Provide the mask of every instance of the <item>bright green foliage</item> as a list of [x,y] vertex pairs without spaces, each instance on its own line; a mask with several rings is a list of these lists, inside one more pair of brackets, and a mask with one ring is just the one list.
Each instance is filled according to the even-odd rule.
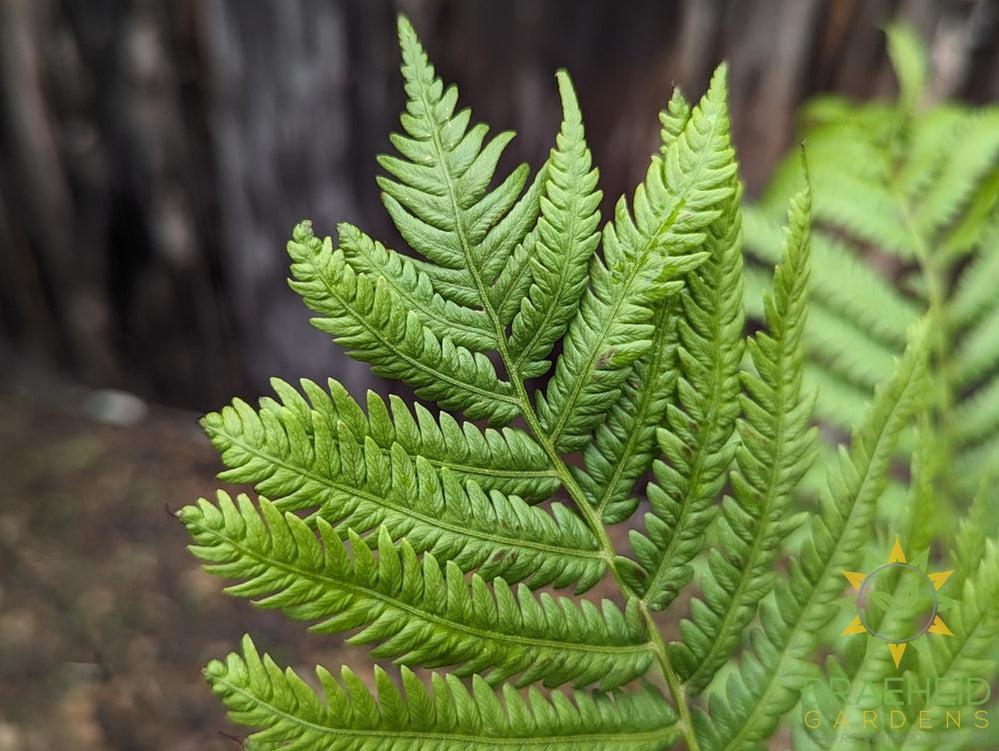
[[[914,719],[920,711],[940,715],[945,705],[948,711],[954,712],[954,703],[951,697],[945,697],[946,686],[971,676],[986,680],[995,674],[995,651],[999,633],[999,551],[994,541],[988,541],[979,565],[964,583],[958,606],[945,610],[947,622],[954,635],[943,643],[938,651],[919,654],[919,674],[937,680],[934,691],[910,708],[908,714]],[[914,749],[934,749],[946,742],[944,733],[931,734],[924,742],[912,744]],[[965,712],[971,715],[969,703],[964,703]]]
[[808,537],[798,558],[792,559],[788,577],[779,581],[759,612],[762,629],[752,631],[751,651],[741,659],[740,669],[709,693],[710,721],[701,724],[708,749],[732,749],[765,748],[763,741],[770,736],[783,713],[794,706],[814,667],[810,658],[820,639],[822,629],[839,610],[834,601],[843,590],[842,570],[856,570],[869,534],[876,504],[884,488],[888,466],[899,434],[925,394],[925,332],[922,326],[913,332],[907,352],[890,381],[878,389],[867,417],[854,434],[849,452],[841,447],[837,462],[828,467],[828,491],[822,497],[821,514],[810,517]]
[[694,252],[706,244],[706,232],[732,195],[735,163],[729,142],[725,98],[725,68],[720,66],[705,97],[682,132],[663,157],[654,156],[643,184],[635,190],[632,213],[623,197],[616,204],[614,220],[606,225],[603,235],[603,260],[595,256],[590,271],[590,285],[563,342],[564,351],[544,396],[539,395],[538,412],[547,435],[560,451],[580,449],[618,396],[631,364],[650,348],[655,329],[651,320],[655,307],[683,286],[679,278],[705,259],[704,252]]
[[308,222],[297,226],[288,247],[292,259],[293,287],[311,308],[323,316],[312,320],[318,329],[330,333],[354,358],[371,363],[379,375],[404,381],[414,387],[419,396],[436,401],[442,406],[462,409],[469,418],[486,418],[497,423],[509,422],[518,410],[511,383],[499,379],[493,365],[485,355],[454,344],[449,338],[438,338],[417,311],[408,308],[383,277],[372,278],[360,275],[348,264],[344,252],[314,236]]
[[482,433],[471,422],[460,425],[444,412],[437,421],[424,407],[416,405],[416,420],[399,397],[391,397],[391,417],[382,398],[369,393],[367,415],[337,382],[331,381],[329,394],[312,382],[303,382],[309,402],[284,382],[273,381],[282,403],[263,399],[259,413],[241,401],[205,417],[202,422],[229,469],[220,476],[230,483],[250,483],[285,510],[313,510],[342,528],[364,533],[387,529],[396,540],[405,535],[413,547],[456,562],[465,571],[478,568],[485,577],[503,575],[509,582],[527,579],[532,586],[553,583],[588,588],[603,575],[606,566],[597,549],[597,541],[583,521],[557,502],[542,510],[500,490],[518,491],[533,499],[543,498],[558,486],[548,460],[529,436],[513,428]]
[[[929,56],[916,34],[901,26],[888,32],[889,51],[900,84],[897,102],[857,104],[827,97],[808,104],[802,116],[814,201],[812,299],[805,339],[809,362],[806,382],[818,387],[817,413],[827,424],[844,430],[860,416],[872,388],[885,379],[913,321],[926,316],[928,388],[921,407],[920,428],[900,438],[901,447],[914,451],[908,491],[896,472],[876,509],[885,524],[871,540],[865,561],[881,561],[896,535],[911,555],[935,559],[934,569],[956,569],[942,594],[942,616],[956,637],[928,636],[928,647],[908,650],[899,667],[921,682],[939,674],[939,662],[955,657],[954,674],[988,677],[993,671],[973,662],[958,664],[965,652],[957,626],[966,611],[980,616],[994,606],[994,596],[986,585],[968,588],[964,582],[995,575],[995,560],[978,569],[998,529],[990,497],[999,458],[999,334],[994,278],[999,271],[999,107],[971,108],[929,101]],[[827,697],[822,730],[796,732],[795,745],[803,749],[827,749],[840,733],[833,726],[838,711],[895,710],[864,690],[901,674],[882,645],[856,636],[834,639],[823,679],[837,679],[849,685],[849,701]],[[767,262],[776,258],[778,212],[801,178],[795,156],[788,156],[759,205],[745,209],[746,242],[752,256]],[[904,742],[906,732],[876,733],[853,727],[858,740],[841,748],[923,748]],[[977,734],[932,732],[926,748],[962,748],[964,743],[985,743]],[[750,291],[763,285],[762,270],[749,266]],[[830,634],[846,626],[852,613],[845,612],[831,627]],[[921,706],[904,706],[911,729]],[[811,489],[819,487],[817,472],[803,483]],[[825,447],[826,465],[833,453]]]
[[814,428],[809,428],[813,396],[803,391],[803,331],[807,313],[809,196],[806,192],[792,199],[788,232],[781,262],[774,274],[773,292],[765,295],[766,327],[749,340],[749,351],[756,372],[743,372],[742,416],[738,428],[740,442],[731,479],[732,496],[722,502],[721,535],[728,545],[710,552],[708,575],[702,581],[703,599],[692,602],[692,619],[681,624],[683,642],[673,646],[674,663],[691,691],[701,690],[741,640],[743,631],[755,615],[757,603],[770,591],[776,577],[775,563],[783,541],[799,520],[788,514],[790,495],[814,458]]
[[402,692],[384,670],[375,668],[376,697],[353,671],[344,666],[339,680],[322,668],[316,669],[323,699],[290,669],[282,670],[267,656],[261,657],[248,637],[244,639],[242,655],[230,654],[225,662],[215,661],[205,671],[217,695],[228,705],[234,721],[262,729],[253,739],[257,747],[308,750],[350,751],[377,750],[390,746],[400,749],[454,748],[459,749],[500,749],[601,748],[610,751],[653,751],[669,744],[675,734],[672,714],[653,690],[614,698],[556,691],[547,698],[532,690],[527,699],[507,684],[502,688],[503,703],[485,683],[476,677],[470,690],[455,677],[432,674],[430,690],[412,671],[402,667]]
[[[579,105],[567,72],[555,76],[564,114],[548,160],[532,178],[526,165],[497,177],[497,165],[513,134],[488,135],[437,75],[407,20],[398,22],[407,104],[391,155],[380,156],[382,202],[412,253],[392,250],[349,223],[339,225],[336,239],[317,236],[307,221],[295,227],[290,244],[292,286],[316,314],[314,324],[378,374],[407,383],[427,405],[369,393],[362,406],[338,383],[272,381],[275,394],[252,406],[238,399],[202,421],[225,466],[223,481],[253,485],[260,497],[217,495],[178,512],[207,571],[231,582],[226,591],[369,649],[371,657],[400,665],[402,687],[378,666],[369,681],[343,667],[340,679],[318,667],[318,688],[259,654],[252,643],[206,668],[205,676],[235,721],[251,728],[250,749],[666,749],[681,741],[690,750],[762,748],[798,697],[842,589],[839,570],[858,565],[886,490],[897,439],[923,399],[927,357],[938,353],[934,318],[916,327],[897,365],[889,347],[857,353],[885,372],[870,410],[853,404],[854,385],[827,392],[862,418],[851,443],[828,464],[828,491],[807,523],[792,509],[793,492],[814,460],[812,328],[839,320],[828,303],[867,321],[900,349],[905,337],[893,327],[920,310],[859,263],[843,266],[857,290],[888,290],[898,320],[880,319],[809,267],[837,263],[828,243],[810,247],[811,192],[806,187],[790,200],[789,223],[771,285],[743,269],[741,188],[730,138],[724,65],[696,105],[676,91],[660,116],[661,141],[644,180],[606,223]],[[974,525],[986,513],[981,500],[956,546],[962,565],[984,554],[986,567],[961,574],[973,601],[962,605],[960,665],[980,657],[981,593],[992,592],[994,547]],[[918,443],[911,492],[921,510],[912,539],[926,539],[937,477],[935,418],[920,414],[925,440]],[[992,298],[976,274],[958,292],[966,321],[988,318]],[[744,278],[762,288],[764,327],[746,341]],[[679,642],[667,646],[653,613],[689,600]],[[627,535],[612,525],[625,521],[645,504],[644,529]],[[769,224],[758,210],[749,216],[754,233]],[[582,594],[598,584],[608,597],[599,602]],[[417,677],[415,669],[443,669],[446,673]]]
[[[735,173],[719,175],[719,191],[728,191],[720,212],[707,228],[704,247],[711,257],[689,279],[688,293],[682,297],[682,314],[677,329],[677,368],[676,401],[666,409],[665,426],[659,430],[658,443],[665,457],[654,465],[655,481],[647,491],[652,513],[646,515],[646,534],[632,532],[632,542],[641,570],[631,574],[636,590],[644,592],[652,609],[663,610],[689,581],[693,570],[687,565],[703,547],[704,531],[716,511],[715,500],[724,483],[735,445],[730,442],[739,408],[739,369],[744,325],[741,252],[740,191]],[[696,109],[683,127],[716,133],[727,162],[732,160],[727,130]],[[670,105],[678,113],[671,124],[664,115],[664,138],[677,129],[686,108],[676,95]]]
[[588,267],[599,240],[597,229],[599,218],[598,208],[602,195],[596,188],[598,173],[591,166],[590,155],[584,140],[582,119],[569,76],[563,70],[557,74],[565,117],[549,162],[532,260],[531,284],[512,323],[509,351],[514,366],[527,378],[543,374],[549,367],[547,357],[556,341],[561,339],[586,287]]
[[[888,32],[889,50],[900,83],[897,103],[854,103],[834,97],[819,98],[804,108],[800,138],[807,146],[814,197],[813,305],[808,323],[809,382],[819,386],[818,415],[844,431],[859,418],[873,388],[891,373],[892,357],[902,351],[907,328],[926,310],[932,315],[931,420],[937,433],[938,475],[932,480],[939,503],[954,511],[968,504],[985,472],[999,460],[999,306],[994,280],[999,267],[999,107],[971,108],[928,101],[929,56],[911,29],[893,26]],[[777,260],[779,216],[800,179],[796,156],[790,155],[777,173],[760,204],[746,209],[746,243],[752,255],[767,263]],[[759,268],[751,268],[749,289],[759,288],[765,277]]]
[[652,660],[642,622],[633,605],[625,615],[606,599],[601,612],[586,600],[582,609],[566,598],[556,600],[544,593],[538,599],[523,585],[515,592],[499,577],[491,588],[480,575],[473,575],[470,588],[456,562],[441,566],[430,553],[420,560],[406,539],[397,547],[384,526],[378,535],[377,559],[358,534],[349,530],[350,554],[332,526],[320,518],[317,537],[302,519],[261,500],[259,512],[245,495],[234,505],[227,495],[220,493],[217,507],[205,501],[181,511],[181,519],[193,533],[193,551],[213,574],[246,580],[228,590],[235,595],[258,597],[260,607],[279,609],[297,620],[318,621],[313,631],[340,632],[361,628],[350,642],[380,644],[372,653],[375,657],[398,658],[412,666],[462,665],[456,674],[486,673],[491,684],[518,673],[521,685],[539,681],[555,686],[571,681],[584,685],[596,682],[611,689],[644,672]]

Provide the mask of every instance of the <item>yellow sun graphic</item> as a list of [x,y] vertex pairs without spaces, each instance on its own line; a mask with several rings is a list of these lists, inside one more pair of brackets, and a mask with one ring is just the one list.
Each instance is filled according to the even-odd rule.
[[908,644],[926,633],[947,636],[953,635],[940,616],[940,612],[954,602],[937,594],[953,572],[950,570],[926,574],[925,558],[921,566],[907,560],[900,541],[897,537],[887,562],[867,573],[847,571],[842,572],[856,593],[855,600],[856,615],[844,631],[843,635],[866,633],[886,642],[897,671]]

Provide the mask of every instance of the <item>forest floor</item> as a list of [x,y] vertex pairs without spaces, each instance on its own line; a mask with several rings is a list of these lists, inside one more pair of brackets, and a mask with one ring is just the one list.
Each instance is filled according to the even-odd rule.
[[170,512],[216,489],[217,456],[190,414],[146,408],[141,419],[126,427],[0,395],[0,751],[223,751],[241,748],[241,729],[226,723],[223,711],[201,679],[200,670],[210,658],[224,656],[247,630],[277,659],[308,673],[313,664],[364,666],[364,650],[343,650],[338,639],[308,634],[303,626],[221,594],[219,582],[202,572],[186,549],[187,534]]

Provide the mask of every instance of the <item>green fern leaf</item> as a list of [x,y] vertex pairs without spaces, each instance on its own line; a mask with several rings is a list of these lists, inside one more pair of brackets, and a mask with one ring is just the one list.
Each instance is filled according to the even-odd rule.
[[414,260],[385,247],[351,225],[343,223],[338,226],[339,246],[351,268],[361,276],[385,279],[395,296],[406,308],[417,312],[424,324],[440,339],[449,337],[454,344],[476,351],[487,351],[497,348],[496,335],[483,311],[457,304],[442,297],[435,289],[427,273],[420,268]]
[[[293,287],[315,313],[314,323],[375,372],[407,383],[424,404],[369,393],[363,407],[339,384],[273,382],[275,394],[252,406],[238,399],[202,420],[226,467],[220,479],[255,486],[260,501],[220,494],[180,510],[195,556],[236,595],[369,649],[372,657],[400,665],[402,688],[376,667],[373,692],[349,669],[338,679],[319,668],[312,686],[244,643],[243,653],[209,665],[205,675],[236,721],[254,728],[248,748],[345,749],[664,749],[680,739],[689,751],[760,749],[819,668],[812,658],[839,609],[840,569],[856,567],[887,529],[904,529],[908,543],[929,545],[999,453],[999,352],[993,345],[997,303],[983,277],[994,271],[994,208],[999,202],[999,137],[990,130],[994,115],[953,106],[924,106],[925,62],[913,38],[895,36],[891,43],[902,81],[901,102],[859,106],[834,97],[808,108],[813,186],[791,201],[790,228],[781,247],[777,213],[802,182],[798,166],[781,166],[765,199],[746,214],[747,236],[768,269],[743,267],[741,189],[730,139],[724,65],[695,107],[676,90],[659,119],[661,142],[641,185],[602,223],[599,190],[575,93],[566,71],[556,75],[564,118],[546,162],[532,177],[527,166],[498,170],[513,133],[488,134],[441,79],[407,20],[398,25],[407,105],[378,179],[385,208],[408,247],[389,248],[350,224],[339,224],[335,242],[299,224],[289,245]],[[946,662],[916,667],[941,676],[978,663],[983,606],[999,570],[983,499],[957,529],[958,578],[971,594],[957,622],[964,636]],[[885,674],[885,660],[832,644],[827,673],[851,683]],[[694,578],[700,574],[679,642],[667,645],[656,618]],[[810,424],[815,386],[821,391],[814,413],[835,432],[857,417],[850,450],[815,445]],[[648,504],[643,533],[633,532],[631,558],[617,549],[614,525]],[[888,471],[902,449],[914,449],[911,474]],[[766,324],[745,345],[745,305]],[[809,468],[815,453],[827,464],[827,487],[816,502],[819,468]],[[819,748],[824,739],[790,729],[803,748]],[[609,596],[598,604],[577,596],[596,585]],[[412,674],[417,667],[450,671],[425,681]],[[661,682],[670,696],[625,686]],[[575,587],[574,598],[534,589]],[[918,406],[921,429],[903,435]],[[778,573],[781,553],[791,555],[787,575]],[[809,231],[809,197],[818,225]]]
[[731,183],[735,171],[734,154],[729,142],[724,65],[716,71],[708,90],[665,158],[654,157],[643,184],[636,191],[633,201],[634,219],[623,197],[617,204],[614,222],[606,226],[603,235],[604,261],[595,256],[590,271],[591,286],[567,332],[563,351],[545,395],[538,397],[538,412],[549,438],[560,451],[579,449],[616,399],[633,363],[650,348],[653,329],[649,322],[659,301],[682,289],[681,277],[704,261],[705,256],[695,250],[705,241],[705,231],[732,197]]
[[502,686],[502,700],[482,679],[474,678],[471,691],[453,676],[430,675],[431,690],[409,669],[402,667],[402,692],[383,670],[375,668],[376,696],[372,696],[365,682],[345,666],[339,680],[322,668],[315,670],[322,697],[291,669],[282,670],[269,656],[261,656],[248,636],[243,640],[242,654],[231,653],[225,661],[213,661],[204,674],[235,722],[261,729],[248,739],[246,748],[324,749],[332,751],[391,748],[411,751],[456,748],[490,751],[509,748],[554,751],[579,747],[604,751],[654,751],[673,741],[676,721],[656,691],[610,695],[553,691],[548,698],[533,690],[526,699],[509,685]]
[[633,531],[630,539],[641,570],[628,569],[634,585],[654,611],[664,609],[693,575],[688,564],[701,548],[705,528],[713,516],[715,497],[723,485],[734,447],[730,443],[738,411],[739,369],[743,348],[744,313],[743,308],[740,205],[741,192],[735,174],[726,176],[730,193],[722,214],[708,227],[709,260],[689,279],[688,289],[680,301],[682,312],[677,331],[679,376],[675,402],[666,411],[666,426],[659,431],[658,440],[666,460],[654,464],[655,481],[647,490],[652,512],[645,517],[646,535]]
[[[519,496],[532,503],[548,499],[560,483],[542,448],[526,432],[514,427],[481,430],[471,422],[460,423],[444,411],[435,417],[419,403],[410,408],[399,396],[391,395],[387,402],[372,391],[367,392],[367,413],[338,381],[330,379],[326,390],[312,381],[302,380],[303,394],[279,379],[271,379],[278,399],[263,398],[258,412],[238,398],[219,412],[206,414],[201,423],[230,471],[221,478],[232,483],[254,483],[260,492],[276,500],[280,498],[291,508],[305,508],[323,497],[322,486],[301,486],[304,476],[317,473],[328,486],[335,485],[339,472],[337,462],[328,457],[336,452],[338,423],[344,422],[360,448],[369,436],[387,458],[396,444],[414,461],[418,455],[437,470],[446,469],[460,480],[473,480],[484,490]],[[281,473],[270,485],[258,484]]]
[[[442,416],[439,425],[422,407],[416,410],[418,423],[398,398],[393,400],[393,425],[383,402],[371,394],[368,417],[335,381],[329,395],[313,384],[306,385],[314,412],[296,391],[285,385],[277,386],[285,406],[265,400],[259,413],[240,400],[203,420],[206,428],[228,469],[220,478],[230,483],[250,483],[285,510],[315,510],[339,529],[366,533],[384,525],[396,540],[404,536],[420,551],[429,551],[489,577],[502,575],[510,581],[526,580],[533,586],[554,583],[588,590],[604,573],[606,565],[596,540],[583,522],[560,503],[551,504],[551,511],[529,506],[516,496],[481,489],[497,482],[514,490],[519,484],[541,496],[552,487],[551,473],[543,470],[536,444],[523,433],[507,428],[504,440],[491,430],[484,436],[468,423],[463,431],[450,417]],[[463,452],[470,464],[458,463]]]
[[258,606],[277,609],[298,620],[319,621],[311,629],[322,633],[362,629],[348,640],[356,644],[377,643],[373,656],[402,659],[406,664],[433,667],[456,665],[456,676],[487,672],[492,684],[518,674],[518,686],[540,681],[547,685],[598,683],[607,690],[643,674],[653,660],[644,627],[633,602],[624,613],[605,599],[601,611],[587,601],[580,607],[566,598],[536,597],[524,586],[515,593],[501,577],[490,586],[476,574],[468,585],[460,567],[451,560],[444,567],[429,553],[420,560],[406,539],[397,548],[386,528],[378,530],[377,560],[359,535],[348,529],[352,560],[337,531],[322,519],[317,520],[318,538],[302,519],[261,499],[259,512],[245,495],[240,497],[238,507],[221,491],[216,506],[204,500],[179,512],[195,543],[191,549],[214,575],[243,580],[227,589],[232,594],[257,598]]
[[[940,650],[920,655],[920,674],[935,679],[931,684],[934,688],[924,701],[916,700],[907,710],[911,718],[917,718],[920,712],[938,716],[945,711],[955,712],[955,703],[946,687],[972,676],[985,680],[996,674],[995,647],[999,634],[999,548],[993,539],[986,542],[980,564],[965,582],[958,606],[947,610],[947,623],[953,633],[953,637],[946,639]],[[912,747],[918,749],[936,749],[942,744],[940,731],[913,740]],[[969,702],[959,699],[956,705],[968,707]]]
[[[888,47],[900,84],[897,102],[854,103],[841,98],[824,97],[807,105],[800,120],[807,124],[801,137],[808,145],[816,229],[814,236],[814,304],[810,313],[806,347],[810,358],[809,381],[819,387],[818,415],[838,430],[847,431],[875,386],[889,376],[891,358],[901,352],[905,330],[924,312],[931,313],[931,420],[938,434],[935,491],[941,505],[959,508],[969,503],[982,477],[999,463],[999,318],[990,279],[996,269],[996,209],[999,205],[999,108],[928,102],[929,55],[912,30],[898,25],[888,28]],[[780,208],[801,179],[793,155],[782,164],[759,206],[746,209],[746,246],[761,260],[772,263],[778,244],[776,229]],[[750,306],[756,316],[761,312],[757,298]]]
[[[406,134],[396,134],[391,139],[401,157],[381,156],[378,163],[393,177],[379,177],[385,206],[405,241],[431,263],[422,266],[441,293],[457,304],[481,305],[488,292],[484,283],[499,276],[517,245],[534,224],[538,211],[538,193],[529,190],[522,196],[529,168],[522,164],[495,188],[488,190],[498,161],[513,134],[504,131],[483,146],[488,127],[481,124],[468,128],[472,113],[466,109],[456,113],[457,88],[443,86],[409,22],[400,16],[398,27],[403,60],[402,70],[409,102],[401,121]],[[448,287],[435,282],[432,267],[450,270]]]
[[602,195],[596,188],[597,171],[591,168],[590,154],[585,142],[581,115],[570,80],[563,70],[557,77],[563,105],[564,116],[556,147],[549,158],[545,193],[541,201],[541,216],[536,230],[537,240],[532,262],[532,283],[522,302],[520,311],[514,319],[508,347],[514,368],[526,378],[542,375],[550,366],[546,359],[554,344],[562,337],[586,287],[588,265],[598,243],[599,205]]
[[875,504],[883,491],[896,437],[918,405],[925,380],[926,340],[925,325],[920,326],[911,334],[910,343],[890,382],[878,390],[866,421],[855,431],[849,452],[841,448],[839,462],[829,467],[828,493],[822,499],[822,514],[811,517],[808,538],[798,558],[792,560],[788,579],[777,582],[772,595],[760,608],[761,630],[752,632],[752,651],[740,661],[738,670],[729,675],[724,685],[711,690],[708,701],[710,717],[699,724],[708,748],[730,751],[761,748],[760,742],[769,736],[782,714],[796,704],[800,690],[815,671],[808,659],[819,640],[819,632],[838,611],[835,601],[841,591],[841,570],[853,570],[867,536]]
[[814,429],[809,429],[813,396],[803,390],[803,330],[805,326],[809,277],[809,196],[806,189],[792,201],[782,262],[774,273],[773,294],[766,297],[766,328],[749,341],[749,350],[757,374],[743,373],[742,416],[738,428],[740,438],[732,480],[733,496],[722,505],[720,537],[725,543],[724,548],[711,551],[708,573],[703,582],[704,599],[691,602],[691,620],[681,623],[682,643],[671,645],[674,664],[691,692],[703,689],[741,640],[743,631],[755,614],[758,602],[770,591],[776,576],[774,564],[784,538],[791,530],[787,524],[790,495],[814,459]]
[[887,29],[888,51],[899,81],[899,101],[901,109],[906,112],[912,112],[926,93],[929,71],[928,55],[922,41],[912,28],[903,24],[893,24]]
[[417,311],[406,308],[384,277],[374,279],[356,274],[346,261],[342,250],[334,250],[328,238],[323,242],[313,235],[310,223],[304,222],[297,226],[287,248],[292,258],[293,287],[311,309],[322,315],[312,321],[318,329],[331,334],[354,358],[371,363],[376,373],[410,383],[421,397],[437,401],[441,406],[462,409],[470,419],[485,418],[496,423],[508,423],[519,411],[511,384],[498,378],[491,362],[483,355],[455,345],[449,337],[437,338]]
[[639,477],[648,471],[657,446],[655,436],[675,387],[677,374],[676,363],[675,304],[661,305],[653,320],[655,330],[650,349],[635,364],[616,402],[612,405],[604,422],[595,429],[592,441],[583,448],[584,469],[575,470],[576,478],[598,515],[606,524],[614,524],[631,516],[640,501],[631,493]]
[[[614,524],[631,516],[640,501],[631,494],[639,477],[648,471],[657,447],[655,436],[675,387],[677,374],[676,361],[676,299],[670,298],[659,305],[653,319],[654,333],[650,348],[636,362],[617,399],[607,412],[606,418],[595,430],[592,440],[583,447],[584,470],[575,470],[576,478],[598,515],[606,524]],[[666,109],[660,114],[661,132],[660,154],[665,158],[670,146],[680,137],[690,118],[691,108],[677,87]]]

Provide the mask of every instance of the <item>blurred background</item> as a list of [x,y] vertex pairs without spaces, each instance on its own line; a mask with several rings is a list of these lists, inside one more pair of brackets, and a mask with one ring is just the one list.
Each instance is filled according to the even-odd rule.
[[385,149],[403,103],[394,35],[396,12],[408,13],[445,80],[456,82],[479,119],[520,133],[506,159],[539,164],[549,148],[559,117],[553,70],[566,66],[574,76],[608,207],[640,180],[659,133],[656,116],[674,84],[699,97],[716,63],[729,59],[734,137],[750,197],[756,194],[795,135],[795,107],[814,93],[831,90],[862,99],[895,94],[881,27],[892,19],[907,20],[929,41],[936,73],[933,96],[975,102],[999,100],[999,4],[985,0],[636,0],[626,3],[603,0],[202,0],[0,0],[0,751],[239,748],[197,671],[251,628],[279,658],[281,644],[296,647],[289,659],[300,664],[364,661],[358,650],[329,657],[335,642],[223,598],[183,550],[185,536],[167,512],[215,488],[216,458],[194,423],[197,414],[238,394],[250,399],[268,391],[267,377],[335,376],[355,391],[379,384],[308,325],[308,313],[287,287],[284,245],[294,222],[309,216],[323,233],[345,219],[400,248],[379,201],[374,156]]

